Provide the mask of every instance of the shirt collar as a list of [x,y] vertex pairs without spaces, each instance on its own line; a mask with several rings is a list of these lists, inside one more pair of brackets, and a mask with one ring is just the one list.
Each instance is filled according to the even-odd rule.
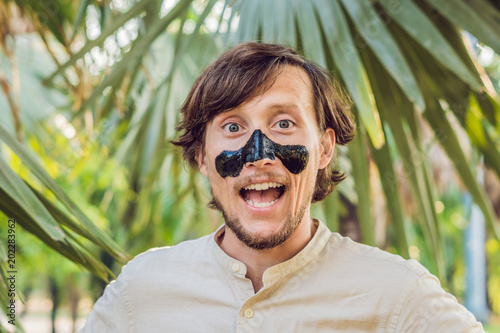
[[[300,270],[306,265],[319,255],[327,243],[331,235],[331,231],[321,222],[315,219],[314,222],[318,227],[314,235],[307,245],[298,253],[292,258],[269,268],[264,273],[263,278],[263,282],[265,286],[270,284],[289,274]],[[224,231],[225,225],[222,225],[213,235],[211,241],[213,244],[213,253],[217,262],[233,274],[244,276],[246,275],[246,266],[241,262],[231,257],[224,252],[217,243],[216,239],[220,237]]]
[[211,238],[211,242],[213,247],[213,253],[216,261],[226,269],[232,273],[237,275],[246,276],[246,268],[245,264],[240,261],[233,258],[226,254],[220,247],[217,242],[217,239],[221,237],[221,236],[225,231],[225,224],[222,224],[216,231]]

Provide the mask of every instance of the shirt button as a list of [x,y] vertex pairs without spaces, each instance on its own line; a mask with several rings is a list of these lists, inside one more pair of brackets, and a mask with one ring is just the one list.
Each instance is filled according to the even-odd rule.
[[231,268],[234,272],[238,272],[240,268],[240,265],[237,263],[233,263],[231,267]]
[[254,315],[254,313],[252,309],[250,308],[246,309],[244,312],[244,316],[249,319],[253,317]]

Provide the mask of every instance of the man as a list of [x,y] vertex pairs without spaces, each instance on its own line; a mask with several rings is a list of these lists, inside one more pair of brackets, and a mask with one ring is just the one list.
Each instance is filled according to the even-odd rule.
[[175,144],[182,147],[185,160],[198,168],[209,180],[213,196],[211,206],[222,212],[225,222],[214,234],[166,248],[154,249],[138,256],[124,267],[119,277],[108,286],[89,317],[83,332],[363,332],[483,332],[482,327],[469,312],[441,288],[437,279],[418,263],[352,241],[328,230],[324,224],[310,217],[311,202],[324,199],[345,176],[331,167],[335,144],[346,144],[352,140],[355,130],[346,99],[326,71],[300,56],[295,51],[278,45],[249,43],[239,45],[226,52],[197,79],[182,108],[182,119],[178,127],[183,133]]

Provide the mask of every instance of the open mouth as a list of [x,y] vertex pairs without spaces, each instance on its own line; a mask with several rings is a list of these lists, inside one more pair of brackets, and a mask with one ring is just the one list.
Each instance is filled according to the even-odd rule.
[[262,208],[271,206],[278,201],[285,191],[285,186],[282,184],[274,182],[263,182],[265,183],[251,184],[245,186],[240,190],[240,194],[244,201],[250,205],[254,207]]

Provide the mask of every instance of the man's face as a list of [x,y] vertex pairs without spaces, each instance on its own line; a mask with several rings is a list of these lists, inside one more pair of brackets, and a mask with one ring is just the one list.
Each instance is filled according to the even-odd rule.
[[[327,166],[333,154],[334,134],[333,129],[327,129],[323,134],[319,131],[313,106],[312,87],[308,76],[300,67],[288,66],[283,70],[269,90],[246,101],[233,110],[218,115],[206,125],[204,153],[199,152],[198,159],[200,171],[209,179],[215,203],[222,212],[227,225],[242,242],[255,249],[265,249],[272,248],[284,242],[304,220],[309,219],[310,205],[318,170]],[[305,169],[296,174],[287,169],[278,156],[274,160],[266,158],[246,163],[238,175],[222,177],[216,170],[215,159],[224,151],[236,151],[245,146],[256,130],[259,130],[273,142],[280,145],[303,145],[308,151],[308,160]]]

